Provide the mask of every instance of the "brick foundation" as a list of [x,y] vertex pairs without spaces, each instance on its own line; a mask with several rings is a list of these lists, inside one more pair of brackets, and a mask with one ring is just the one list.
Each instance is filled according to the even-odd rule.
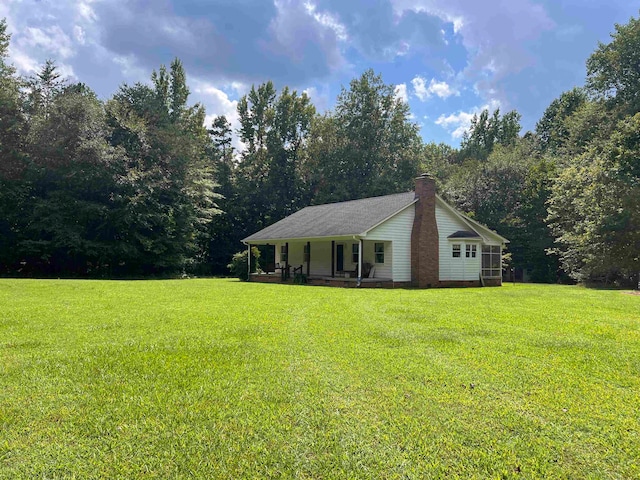
[[478,279],[474,281],[440,281],[439,286],[444,288],[455,287],[482,287],[481,283]]
[[284,283],[281,278],[281,274],[251,274],[249,278],[249,282],[266,283]]
[[[313,286],[326,286],[346,288],[353,288],[357,287],[357,283],[355,279],[337,278],[308,278],[305,284]],[[411,288],[412,282],[394,282],[390,280],[382,280],[380,281],[363,281],[358,288],[384,288],[388,289],[399,288]],[[252,274],[250,277],[250,282],[261,283],[294,284],[293,277],[283,282],[280,274]]]

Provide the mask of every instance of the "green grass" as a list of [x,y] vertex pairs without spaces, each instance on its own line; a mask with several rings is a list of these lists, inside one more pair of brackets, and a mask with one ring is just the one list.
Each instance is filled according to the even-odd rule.
[[541,478],[640,478],[640,296],[574,287],[522,285],[480,289],[381,290],[247,284],[229,280],[134,281],[129,282],[0,280],[0,478]]

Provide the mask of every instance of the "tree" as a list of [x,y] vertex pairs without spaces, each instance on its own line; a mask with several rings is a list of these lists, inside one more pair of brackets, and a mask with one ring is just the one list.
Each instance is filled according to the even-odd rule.
[[547,255],[547,250],[552,247],[554,238],[546,224],[546,203],[555,169],[553,161],[540,154],[536,147],[535,139],[530,134],[507,146],[497,144],[486,160],[467,159],[462,166],[452,169],[442,189],[444,195],[462,210],[489,227],[498,231],[510,240],[509,249],[514,267],[529,271],[534,281],[556,281],[558,274],[558,257]]
[[567,133],[558,160],[561,170],[552,188],[548,210],[548,222],[557,240],[556,251],[559,255],[564,269],[576,280],[620,281],[630,283],[632,278],[640,269],[638,254],[640,248],[639,197],[640,169],[637,164],[640,153],[639,127],[640,83],[638,72],[640,37],[640,23],[633,17],[627,25],[617,25],[612,42],[606,45],[600,44],[587,61],[587,87],[591,97],[564,119],[560,126]]
[[312,118],[316,113],[308,95],[290,91],[286,86],[278,96],[272,83],[268,82],[257,87],[253,86],[249,93],[241,98],[238,104],[238,111],[240,118],[240,140],[247,146],[240,158],[237,171],[237,186],[239,207],[243,210],[238,213],[243,225],[258,228],[274,222],[306,205],[309,201],[304,196],[300,172],[303,153]]
[[597,144],[589,148],[561,172],[553,186],[549,206],[549,224],[558,241],[558,252],[565,270],[577,281],[598,280],[612,281],[619,278],[628,283],[640,270],[640,170],[637,160],[640,156],[640,113],[619,122],[614,134],[602,145]]
[[536,123],[536,131],[542,151],[557,154],[561,152],[563,148],[569,144],[570,137],[570,133],[567,121],[571,116],[585,106],[587,99],[587,94],[582,88],[575,88],[567,92],[562,93],[559,98],[555,99],[544,112],[543,117]]
[[212,121],[212,125],[209,131],[212,141],[209,155],[213,164],[215,178],[219,186],[218,192],[222,197],[217,201],[222,213],[215,216],[209,226],[209,234],[206,240],[207,259],[203,266],[203,272],[209,274],[223,274],[228,273],[227,265],[233,253],[238,250],[241,238],[247,233],[240,228],[241,221],[238,217],[238,204],[242,200],[237,196],[236,181],[235,151],[232,145],[232,126],[224,116],[218,116]]
[[486,160],[493,150],[495,145],[509,146],[516,142],[519,137],[521,115],[515,111],[508,112],[504,116],[500,117],[500,110],[496,109],[490,117],[488,110],[483,110],[479,115],[474,115],[471,121],[471,125],[468,131],[464,133],[461,144],[460,157],[462,161],[469,158],[480,160]]
[[106,141],[106,126],[103,105],[85,85],[72,85],[50,98],[46,109],[38,109],[32,118],[27,147],[31,165],[26,173],[30,186],[29,212],[23,219],[24,238],[18,243],[18,249],[27,270],[35,273],[83,275],[102,268],[111,258],[114,241],[110,234],[113,182],[111,167],[112,153]]
[[8,63],[8,50],[11,35],[7,33],[6,19],[1,19],[0,24],[0,179],[15,179],[19,177],[24,166],[23,159],[23,144],[26,131],[26,120],[21,109],[22,98],[20,81],[16,76],[15,68]]
[[334,112],[316,120],[311,134],[309,162],[306,166],[310,186],[314,192],[314,203],[346,200],[405,191],[411,188],[418,171],[421,143],[417,125],[411,122],[409,105],[396,97],[394,86],[385,84],[380,76],[369,70],[360,77],[351,81],[349,89],[342,89]]
[[8,52],[10,37],[8,33],[6,20],[2,19],[0,23],[0,271],[8,269],[10,265],[14,265],[17,260],[15,245],[21,235],[19,228],[21,218],[28,192],[27,186],[23,180],[23,174],[26,163],[25,158],[24,146],[27,128],[26,119],[21,109],[22,99],[20,79],[16,77],[15,70],[8,62]]
[[31,77],[28,83],[29,88],[29,92],[27,100],[27,112],[32,116],[46,117],[49,113],[51,105],[55,97],[62,91],[66,84],[66,80],[62,79],[60,74],[54,61],[49,59],[45,63],[34,77]]
[[116,228],[122,235],[122,243],[127,247],[120,262],[128,272],[151,273],[175,272],[188,268],[190,264],[203,262],[207,254],[200,248],[207,243],[203,240],[209,233],[208,225],[212,217],[219,212],[215,203],[218,197],[214,190],[213,170],[209,157],[210,138],[204,126],[205,110],[199,105],[187,106],[188,93],[183,66],[177,59],[171,65],[170,75],[164,67],[152,74],[153,88],[139,84],[131,86],[124,85],[107,105],[108,121],[112,129],[110,141],[120,154],[118,179],[121,190],[117,198],[120,214]]
[[591,92],[600,97],[608,99],[615,105],[626,113],[632,115],[640,111],[640,75],[639,71],[640,59],[640,20],[632,17],[627,25],[615,25],[616,32],[611,35],[613,40],[608,44],[599,43],[598,47],[587,61],[587,76],[586,83]]
[[458,151],[447,144],[442,143],[438,144],[432,142],[427,144],[423,145],[419,170],[425,172],[432,174],[435,178],[438,185],[438,189],[442,191],[446,183],[450,177],[457,170],[457,165]]

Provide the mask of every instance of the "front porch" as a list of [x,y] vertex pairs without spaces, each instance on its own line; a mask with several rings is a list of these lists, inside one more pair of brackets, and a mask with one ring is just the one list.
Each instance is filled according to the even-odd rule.
[[264,283],[303,283],[311,285],[320,285],[350,287],[369,287],[390,288],[409,285],[411,278],[394,278],[393,251],[393,242],[388,240],[367,240],[351,236],[347,238],[278,241],[268,244],[251,244],[261,249],[260,272],[251,274],[248,280]]
[[291,284],[298,283],[316,286],[325,286],[349,288],[359,287],[360,288],[406,288],[410,286],[410,282],[395,282],[389,278],[362,278],[359,283],[357,278],[353,276],[346,277],[344,276],[337,277],[325,276],[305,276],[304,273],[302,277],[290,276],[289,278],[283,279],[282,273],[252,273],[250,276],[250,282],[267,283],[279,283]]

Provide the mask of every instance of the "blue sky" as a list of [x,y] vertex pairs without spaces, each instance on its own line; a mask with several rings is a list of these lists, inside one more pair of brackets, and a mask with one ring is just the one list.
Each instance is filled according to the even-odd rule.
[[456,147],[473,114],[485,108],[507,111],[515,109],[522,114],[523,132],[533,128],[548,104],[561,93],[584,82],[586,60],[600,41],[607,43],[616,23],[626,23],[632,15],[638,17],[638,5],[626,0],[189,0],[1,0],[0,17],[6,17],[13,37],[9,55],[21,74],[32,75],[47,58],[55,59],[65,76],[90,85],[102,99],[113,95],[120,84],[148,80],[152,70],[178,56],[185,65],[193,100],[205,104],[209,118],[223,113],[237,125],[236,103],[251,85],[273,80],[279,89],[286,85],[309,94],[320,112],[332,107],[341,87],[370,67],[383,75],[384,82],[396,84],[396,93],[409,103],[414,121],[420,125],[424,141],[446,142]]

